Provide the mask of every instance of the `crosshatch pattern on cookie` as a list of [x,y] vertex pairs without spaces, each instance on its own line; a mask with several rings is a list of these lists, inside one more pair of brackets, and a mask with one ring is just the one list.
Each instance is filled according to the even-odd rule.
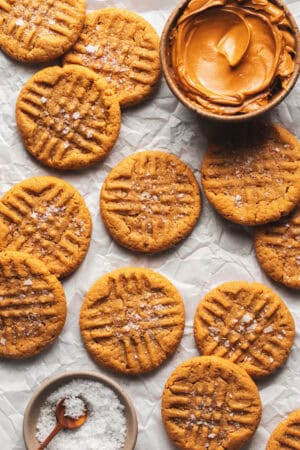
[[59,277],[65,276],[73,271],[83,259],[88,249],[91,232],[91,220],[89,212],[82,197],[71,185],[59,179],[52,177],[36,177],[24,181],[11,188],[0,200],[0,249],[26,252],[35,255],[43,261],[51,272]]
[[254,433],[260,420],[261,412],[261,404],[257,388],[245,371],[232,363],[217,357],[196,357],[182,363],[172,374],[167,382],[163,392],[162,401],[162,419],[169,436],[181,449],[192,450],[209,450],[234,448],[239,449]]
[[183,334],[184,322],[184,307],[181,297],[173,285],[166,279],[160,275],[147,269],[127,268],[118,270],[106,275],[95,284],[87,295],[82,307],[80,321],[80,326],[83,339],[88,350],[96,360],[113,370],[129,374],[137,374],[146,372],[159,366],[177,347]]
[[222,285],[209,292],[199,304],[195,317],[194,330],[196,343],[200,351],[206,355],[213,355],[229,359],[233,362],[242,366],[251,376],[256,377],[268,375],[283,364],[287,358],[294,341],[295,330],[294,321],[288,309],[281,299],[272,290],[265,286],[257,283],[237,282],[230,282]]
[[64,57],[64,63],[81,65],[86,66],[105,77],[108,82],[113,86],[122,106],[133,104],[142,100],[150,94],[160,75],[159,38],[155,31],[149,23],[141,17],[131,12],[114,8],[109,8],[91,13],[87,16],[85,25],[79,39],[72,50]]
[[14,58],[24,61],[31,62],[47,61],[60,56],[72,46],[77,39],[83,25],[85,18],[85,0],[0,0],[0,47]]
[[64,292],[62,286],[41,261],[27,254],[16,252],[1,252],[0,257],[0,355],[4,357],[19,358],[28,357],[40,352],[45,347],[53,342],[60,332],[65,322],[66,310],[66,304]]
[[279,125],[263,124],[256,124],[255,128],[243,129],[238,133],[224,136],[223,142],[210,145],[204,157],[201,170],[203,188],[208,199],[217,211],[227,219],[237,223],[249,225],[259,225],[278,220],[283,216],[288,214],[300,201],[300,144],[295,137]]
[[26,84],[19,95],[16,111],[17,123],[26,147],[30,153],[44,164],[60,169],[83,168],[104,158],[116,142],[120,127],[120,112],[119,105],[111,89],[107,89],[107,82],[88,69],[77,66],[65,66],[64,68],[52,67],[43,70],[34,75]]
[[300,289],[300,205],[287,217],[276,223],[267,225],[258,229],[255,234],[255,247],[257,258],[263,269],[272,279],[285,285],[292,288]]
[[106,179],[102,188],[100,203],[103,220],[108,230],[119,243],[130,249],[148,253],[160,251],[174,245],[190,233],[195,225],[200,214],[201,204],[199,187],[193,174],[186,164],[173,155],[157,151],[145,151],[127,157],[112,170]]
[[299,442],[300,434],[300,410],[297,410],[289,414],[287,418],[276,427],[271,436],[269,440],[267,445],[266,450],[299,450],[300,446]]

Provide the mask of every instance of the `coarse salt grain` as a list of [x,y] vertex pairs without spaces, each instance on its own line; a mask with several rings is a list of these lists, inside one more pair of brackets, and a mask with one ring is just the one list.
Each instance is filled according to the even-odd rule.
[[98,51],[99,47],[100,46],[95,45],[97,46],[94,46],[90,44],[85,47],[85,48],[88,54],[89,52],[89,54],[96,53]]
[[[76,379],[62,386],[48,397],[42,407],[38,419],[36,436],[39,442],[45,440],[56,424],[56,419],[55,412],[57,403],[63,399],[80,397],[86,405],[88,413],[86,422],[79,428],[75,430],[62,430],[51,442],[47,447],[48,450],[68,450],[72,448],[94,450],[98,450],[101,446],[101,450],[120,450],[123,448],[127,431],[124,411],[124,407],[120,402],[116,394],[108,387],[99,382],[83,379]],[[72,408],[74,408],[74,404],[72,399]]]
[[6,343],[6,339],[2,337],[0,340],[0,344],[3,345],[7,344]]
[[19,26],[23,26],[25,23],[23,19],[22,18],[18,18],[16,21],[16,25]]
[[74,112],[76,113],[73,113],[72,117],[74,117],[72,118],[76,120],[80,118],[80,113],[79,112]]
[[44,105],[47,101],[47,98],[43,96],[41,97],[41,101]]
[[33,284],[31,279],[26,279],[23,284],[25,286],[31,286]]
[[252,316],[250,314],[246,313],[242,318],[242,322],[247,323],[248,323],[252,320]]
[[267,327],[264,329],[264,334],[272,333],[273,332],[273,328],[271,325]]

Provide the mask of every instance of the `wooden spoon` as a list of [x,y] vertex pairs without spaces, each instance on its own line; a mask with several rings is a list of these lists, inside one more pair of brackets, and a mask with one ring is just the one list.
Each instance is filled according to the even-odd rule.
[[87,418],[88,414],[87,408],[85,408],[85,414],[80,417],[76,419],[71,418],[65,415],[65,407],[64,403],[65,399],[63,399],[57,404],[56,411],[57,424],[48,437],[45,440],[38,448],[38,450],[42,450],[46,448],[50,441],[55,437],[57,433],[63,429],[75,429],[81,427],[85,422]]

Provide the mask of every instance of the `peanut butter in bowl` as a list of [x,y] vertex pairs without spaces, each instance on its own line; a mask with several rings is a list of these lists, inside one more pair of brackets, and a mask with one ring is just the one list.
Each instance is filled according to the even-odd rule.
[[166,47],[162,43],[162,58],[169,67],[165,71],[170,87],[177,96],[194,109],[222,117],[246,115],[250,113],[262,112],[278,99],[290,90],[296,80],[298,73],[297,58],[299,54],[296,25],[290,14],[280,1],[270,0],[193,0],[185,2],[171,22],[167,23],[163,36]]

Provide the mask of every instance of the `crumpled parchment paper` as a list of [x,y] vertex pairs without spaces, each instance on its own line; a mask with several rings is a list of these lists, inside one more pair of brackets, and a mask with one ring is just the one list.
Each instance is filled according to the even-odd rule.
[[[201,218],[192,234],[176,248],[157,256],[138,256],[116,245],[107,233],[100,218],[98,200],[100,187],[111,168],[128,155],[141,149],[160,149],[174,153],[190,165],[199,181],[199,167],[207,142],[204,132],[208,126],[174,99],[163,79],[154,99],[140,106],[123,111],[121,134],[115,147],[105,161],[90,169],[72,173],[53,171],[38,164],[25,150],[19,137],[14,117],[15,103],[19,92],[25,81],[40,67],[30,68],[9,59],[0,51],[0,196],[14,184],[28,177],[48,174],[61,177],[73,184],[84,197],[93,217],[93,234],[89,252],[83,264],[71,277],[63,282],[68,302],[68,318],[62,334],[52,347],[36,357],[29,360],[12,362],[1,360],[0,366],[0,450],[24,450],[22,431],[23,412],[33,392],[45,378],[67,370],[82,369],[106,372],[91,360],[81,341],[78,322],[81,303],[89,287],[104,273],[120,267],[132,265],[149,267],[163,274],[178,288],[184,299],[186,311],[186,324],[184,337],[175,355],[153,373],[135,378],[130,378],[108,373],[126,389],[135,404],[139,423],[137,450],[170,450],[174,448],[164,432],[160,416],[160,403],[163,386],[173,369],[184,360],[198,354],[193,340],[193,318],[198,303],[204,294],[222,282],[236,280],[258,281],[272,287],[284,300],[292,311],[298,331],[300,326],[300,294],[281,287],[268,279],[259,267],[254,254],[251,232],[245,228],[228,223],[218,216],[203,197],[203,212]],[[258,385],[263,403],[263,416],[259,429],[245,450],[264,450],[270,433],[277,424],[292,410],[300,408],[300,337],[297,331],[296,341],[286,366]],[[171,10],[176,6],[177,0],[87,0],[88,10],[111,6],[122,7],[139,13],[149,20],[160,34]],[[280,123],[300,138],[300,80],[285,101],[272,113],[271,118]],[[290,9],[300,25],[300,0],[285,0]]]

